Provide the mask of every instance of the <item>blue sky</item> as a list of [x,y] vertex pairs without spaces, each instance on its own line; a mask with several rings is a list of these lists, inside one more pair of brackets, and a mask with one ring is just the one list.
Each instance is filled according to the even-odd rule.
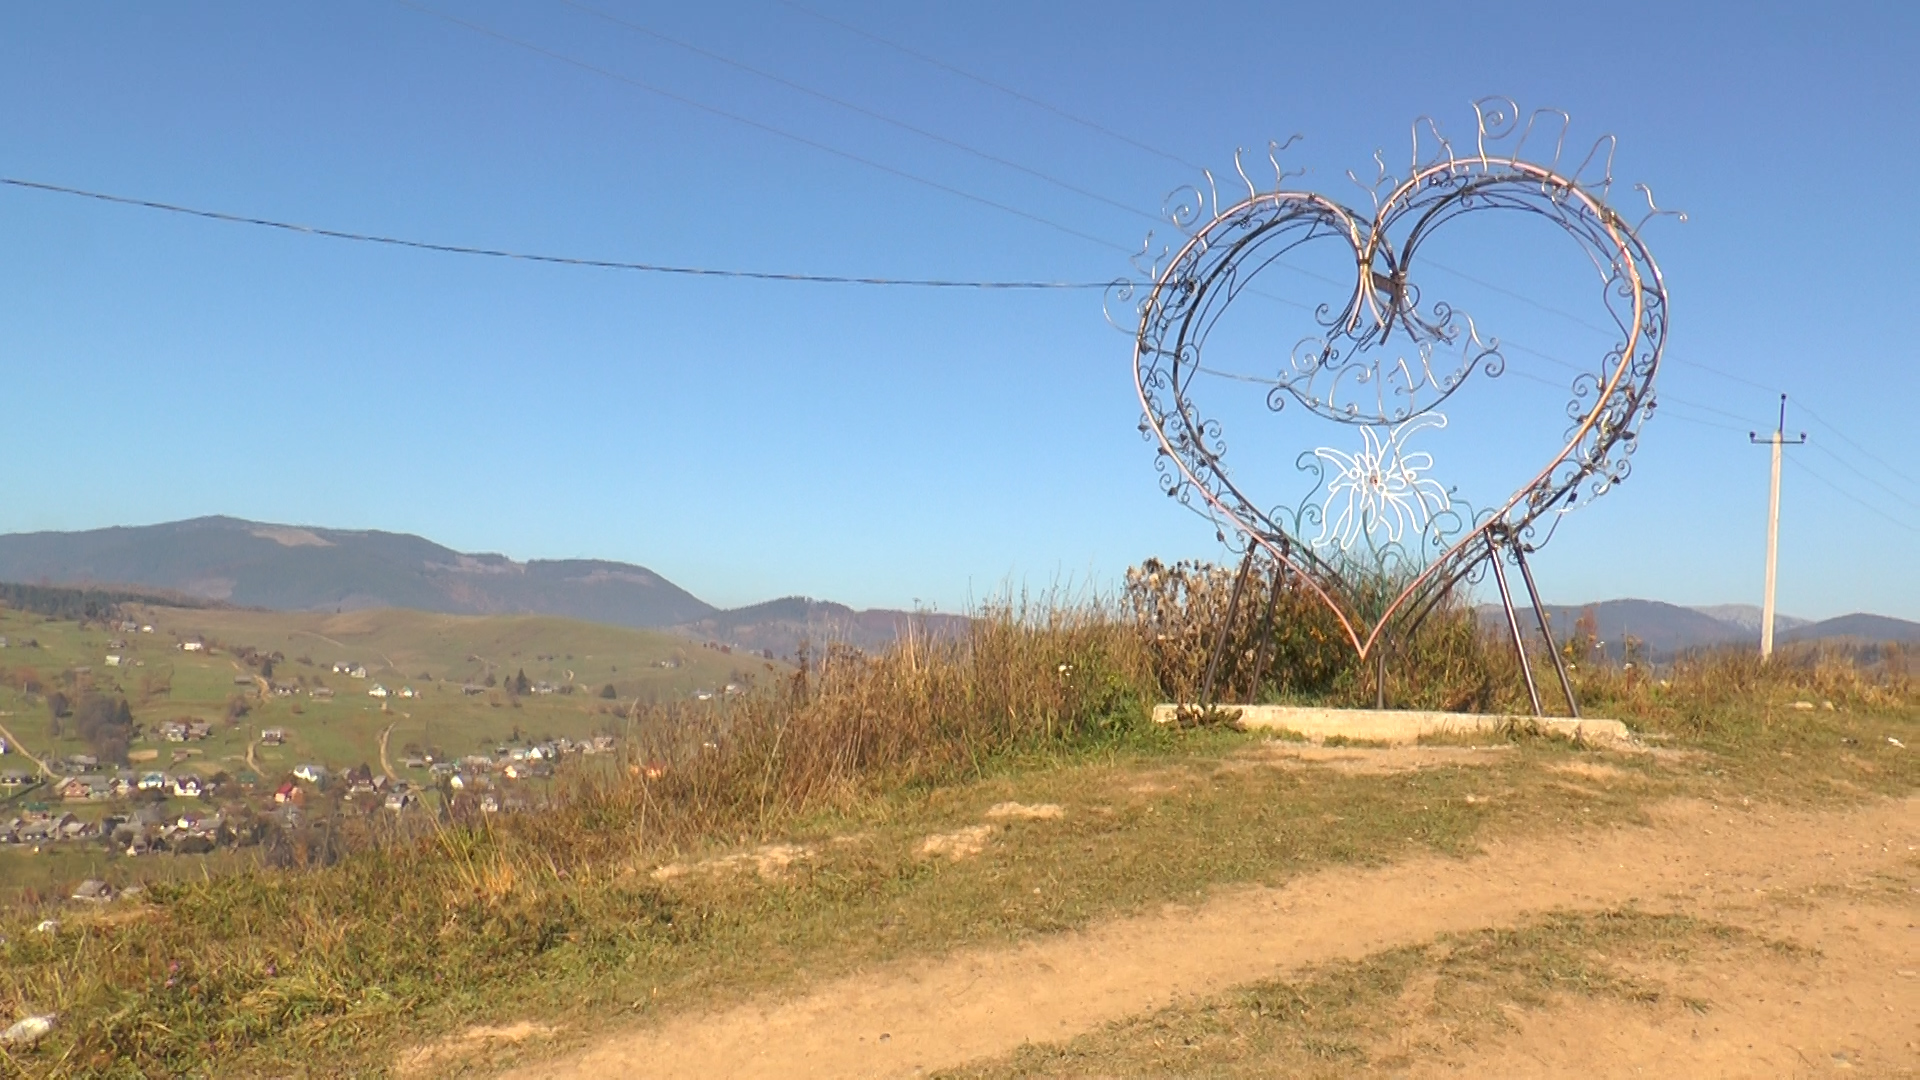
[[[1409,121],[1423,113],[1470,139],[1473,100],[1491,93],[1572,113],[1575,138],[1617,134],[1616,195],[1641,180],[1691,219],[1648,227],[1673,296],[1673,341],[1632,481],[1569,520],[1536,565],[1551,601],[1633,595],[1690,603],[1759,601],[1767,458],[1745,433],[1770,426],[1781,391],[1812,444],[1788,455],[1781,563],[1781,610],[1816,617],[1863,609],[1920,619],[1920,466],[1906,448],[1920,388],[1908,316],[1920,277],[1913,263],[1917,17],[1905,6],[1625,6],[1579,27],[1532,7],[1377,6],[1355,27],[1322,6],[707,4],[422,1],[308,5],[11,5],[0,15],[0,175],[316,225],[467,245],[657,263],[850,275],[1099,281],[1124,274],[1166,192],[1195,179],[1191,163],[1230,173],[1233,149],[1295,134],[1303,185],[1362,200],[1343,174],[1405,151]],[[463,550],[639,561],[720,605],[800,592],[863,605],[958,607],[1005,584],[1109,583],[1140,557],[1217,557],[1209,527],[1159,497],[1130,382],[1130,339],[1106,325],[1098,294],[922,291],[657,277],[385,249],[0,188],[0,351],[11,403],[0,437],[0,530],[74,529],[212,515],[419,533]],[[1565,311],[1583,303],[1493,232],[1458,256]],[[1544,352],[1586,358],[1593,335],[1537,307],[1507,305],[1498,333]],[[1498,485],[1508,464],[1495,430],[1477,444],[1461,422],[1441,463],[1465,484]],[[744,69],[752,68],[860,107],[847,109]],[[1298,277],[1299,302],[1334,299]]]

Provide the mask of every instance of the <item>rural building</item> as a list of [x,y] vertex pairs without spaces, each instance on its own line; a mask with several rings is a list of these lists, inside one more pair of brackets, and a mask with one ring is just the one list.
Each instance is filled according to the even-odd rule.
[[72,801],[106,800],[112,796],[111,783],[108,778],[97,776],[75,776],[62,781],[55,790],[63,800]]

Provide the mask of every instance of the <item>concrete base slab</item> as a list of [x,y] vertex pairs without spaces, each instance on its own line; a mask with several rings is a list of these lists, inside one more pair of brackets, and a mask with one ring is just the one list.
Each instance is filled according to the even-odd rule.
[[[1290,731],[1317,742],[1333,737],[1385,743],[1411,743],[1426,735],[1453,734],[1499,734],[1514,725],[1534,725],[1547,734],[1595,743],[1628,742],[1631,737],[1625,725],[1618,720],[1590,718],[1580,719],[1401,710],[1346,709],[1272,705],[1220,705],[1214,709],[1222,714],[1237,714],[1240,727]],[[1175,724],[1183,706],[1162,703],[1152,710],[1155,723]]]

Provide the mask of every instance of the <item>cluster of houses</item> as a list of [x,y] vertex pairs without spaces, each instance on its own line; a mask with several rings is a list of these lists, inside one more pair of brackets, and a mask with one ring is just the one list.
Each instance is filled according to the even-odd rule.
[[96,821],[83,819],[70,812],[28,811],[7,821],[0,821],[0,844],[35,846],[59,842],[102,841],[131,855],[165,852],[188,854],[205,853],[234,839],[222,813],[171,813],[156,806],[143,806],[125,814],[109,815]]
[[408,769],[426,769],[435,782],[444,782],[453,793],[490,787],[496,780],[519,781],[551,777],[557,760],[570,755],[587,756],[610,752],[617,746],[613,736],[601,735],[575,741],[564,737],[528,746],[497,746],[493,754],[473,754],[454,760],[436,760],[423,756],[409,756],[402,762]]
[[[603,735],[582,739],[556,738],[527,745],[505,745],[450,761],[410,754],[403,766],[424,776],[391,778],[363,764],[336,774],[318,763],[301,763],[269,790],[245,771],[233,782],[223,774],[211,780],[194,771],[164,772],[105,767],[92,755],[76,754],[51,764],[64,775],[41,774],[22,767],[0,769],[0,799],[45,783],[36,800],[10,821],[0,821],[0,843],[35,846],[68,842],[103,843],[132,855],[154,852],[203,853],[232,840],[221,813],[213,807],[183,811],[165,798],[201,802],[272,795],[261,809],[271,809],[288,824],[300,819],[312,799],[326,797],[337,807],[363,813],[412,811],[433,789],[446,793],[449,809],[459,813],[463,807],[489,814],[526,809],[538,801],[518,783],[550,777],[563,757],[605,754],[617,748],[615,736]],[[211,725],[182,719],[161,724],[156,732],[167,741],[184,742],[207,738]],[[289,737],[285,728],[269,727],[258,732],[261,745],[285,745]],[[105,810],[61,809],[57,804],[117,803]]]
[[[178,798],[204,798],[215,794],[215,785],[198,774],[187,772],[171,775],[156,771],[136,774],[125,769],[111,773],[87,772],[66,776],[53,782],[50,789],[52,797],[68,802],[94,802],[131,798],[135,793],[154,792]],[[33,779],[23,774],[17,776],[10,773],[0,777],[0,784],[11,787],[24,786]]]
[[322,766],[306,763],[299,766],[273,790],[274,804],[298,808],[306,804],[308,788],[325,789],[337,785],[348,802],[361,805],[376,805],[395,812],[403,811],[419,805],[422,792],[405,779],[392,779],[382,774],[375,774],[368,765],[363,764],[336,776]]
[[162,722],[156,729],[158,736],[165,741],[179,743],[204,740],[211,736],[213,730],[211,722],[187,719]]

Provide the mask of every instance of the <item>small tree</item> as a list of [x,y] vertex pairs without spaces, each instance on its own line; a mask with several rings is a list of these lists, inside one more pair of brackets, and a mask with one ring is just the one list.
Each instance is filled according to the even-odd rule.
[[1594,654],[1598,641],[1598,627],[1595,609],[1590,606],[1582,610],[1573,627],[1573,632],[1564,645],[1564,652],[1568,659],[1576,663],[1585,662]]

